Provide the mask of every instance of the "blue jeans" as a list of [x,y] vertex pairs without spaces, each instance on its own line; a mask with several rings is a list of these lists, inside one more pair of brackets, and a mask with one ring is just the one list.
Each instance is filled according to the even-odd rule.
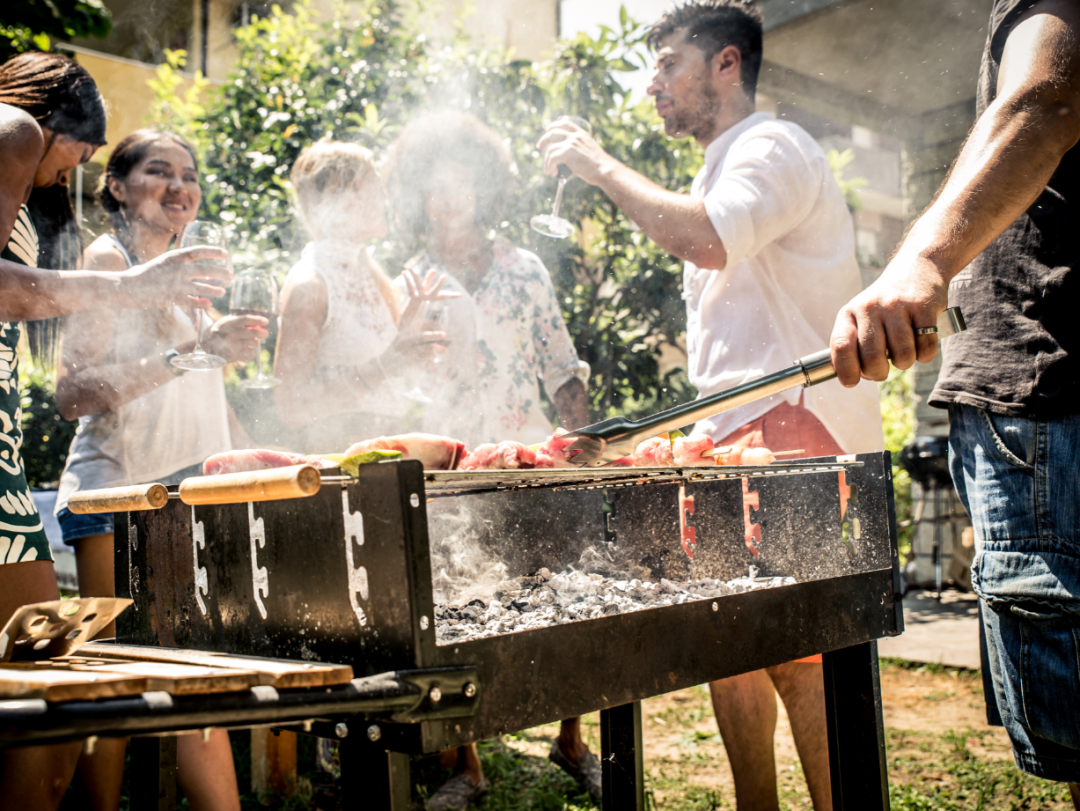
[[1051,780],[1080,783],[1080,465],[1080,415],[1047,422],[1001,416],[968,406],[950,408],[950,465],[954,484],[973,522],[977,550],[972,566],[972,584],[981,599],[988,659],[997,711],[1010,736],[1017,765],[1026,772]]

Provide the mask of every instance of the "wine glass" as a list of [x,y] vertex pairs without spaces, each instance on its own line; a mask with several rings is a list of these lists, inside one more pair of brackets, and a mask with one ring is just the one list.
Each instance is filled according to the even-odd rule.
[[[202,308],[192,307],[196,336],[195,349],[191,353],[179,354],[169,359],[172,365],[181,369],[198,371],[220,369],[226,364],[225,358],[208,353],[202,347]],[[221,226],[208,222],[195,220],[187,224],[181,237],[181,247],[208,246],[229,250],[228,241],[224,230]],[[218,266],[219,262],[215,260],[204,259],[198,260],[197,264]],[[225,260],[225,265],[231,269],[231,257]]]
[[[421,331],[446,332],[449,311],[445,302],[440,300],[430,300],[425,304],[421,324]],[[437,367],[442,360],[442,352],[436,351],[432,359],[432,364]],[[444,349],[448,341],[444,339],[438,346]]]
[[[255,315],[271,319],[278,314],[278,288],[272,276],[267,272],[259,270],[247,270],[236,275],[232,283],[230,298],[230,315]],[[259,339],[256,357],[257,373],[255,377],[242,379],[239,383],[241,387],[255,389],[269,389],[281,384],[281,380],[264,374],[262,358],[262,340]]]
[[[574,231],[574,225],[567,220],[559,216],[564,188],[567,182],[573,175],[572,171],[563,163],[558,170],[558,185],[551,215],[535,215],[530,221],[530,225],[535,231],[550,237],[564,239],[572,235]],[[568,121],[588,133],[592,133],[591,125],[585,119],[575,116],[566,115],[557,120]]]
[[[418,323],[417,331],[421,333],[426,332],[445,332],[448,314],[447,304],[439,300],[429,300],[424,305],[419,318],[413,323]],[[425,394],[418,381],[408,390],[404,392],[404,396],[408,399],[421,404],[428,404],[433,402],[432,398]],[[430,378],[430,373],[433,369],[429,368],[419,374],[416,378]],[[431,362],[434,366],[441,362],[440,352],[436,352]]]

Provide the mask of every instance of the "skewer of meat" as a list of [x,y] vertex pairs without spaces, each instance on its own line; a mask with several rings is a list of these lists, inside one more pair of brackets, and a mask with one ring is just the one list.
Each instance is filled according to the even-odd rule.
[[504,441],[496,443],[485,443],[466,454],[458,464],[457,469],[462,470],[486,470],[531,469],[537,466],[537,453],[519,442],[511,441]]
[[689,466],[703,466],[715,464],[712,455],[715,446],[711,437],[692,434],[688,436],[676,437],[672,443],[672,449],[674,464],[684,467]]
[[650,438],[643,441],[637,445],[631,459],[634,466],[650,466],[669,467],[675,465],[671,442],[668,436],[665,434],[660,436]]
[[568,432],[558,427],[553,434],[536,449],[536,468],[566,468],[575,467],[566,449],[575,440],[564,438]]

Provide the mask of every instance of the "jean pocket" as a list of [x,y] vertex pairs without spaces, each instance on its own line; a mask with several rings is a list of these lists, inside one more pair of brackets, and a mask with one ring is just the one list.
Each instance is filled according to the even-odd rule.
[[1080,750],[1080,709],[1075,698],[1080,694],[1080,624],[1074,616],[1059,608],[1029,603],[1011,606],[1011,611],[1020,621],[1022,649],[1021,682],[1027,727],[1036,736],[1064,747]]
[[[1028,420],[1010,418],[993,415],[979,408],[978,412],[991,441],[1003,460],[1009,464],[1025,472],[1034,472],[1034,465],[1020,455],[1033,459],[1035,454],[1036,430],[1036,423]],[[994,424],[995,418],[1003,424],[1001,430]],[[1003,434],[1007,435],[1015,449],[1011,448]]]

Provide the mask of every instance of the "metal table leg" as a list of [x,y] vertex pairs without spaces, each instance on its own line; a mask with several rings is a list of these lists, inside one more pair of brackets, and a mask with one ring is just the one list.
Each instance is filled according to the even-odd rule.
[[887,811],[889,804],[888,780],[876,640],[823,654],[823,668],[833,803],[833,811]]
[[129,740],[130,766],[130,808],[149,811],[175,811],[177,787],[177,738],[173,736],[161,737],[136,737]]
[[602,808],[606,811],[645,811],[641,713],[641,702],[634,702],[600,711],[602,762]]
[[364,742],[344,740],[339,742],[339,755],[341,768],[342,804],[343,811],[407,811],[411,807],[410,784],[410,761],[408,755],[394,752],[380,751]]

